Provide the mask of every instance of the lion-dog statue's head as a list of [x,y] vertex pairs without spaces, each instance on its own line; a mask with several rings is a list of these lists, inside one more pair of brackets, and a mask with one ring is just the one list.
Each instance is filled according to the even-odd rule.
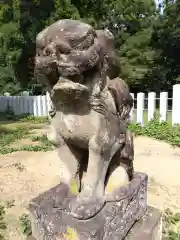
[[[95,31],[92,26],[89,25],[76,20],[71,20],[65,19],[57,22],[48,27],[37,35],[36,44],[36,59],[35,72],[40,80],[42,82],[47,86],[51,94],[52,100],[54,96],[55,103],[67,97],[69,102],[71,98],[74,102],[74,100],[83,96],[83,95],[87,97],[97,96],[104,88],[106,84],[106,75],[109,73],[110,77],[113,76],[112,71],[117,77],[117,71],[119,71],[119,63],[116,59],[113,46],[114,38],[112,34],[107,30],[99,30]],[[110,68],[112,72],[108,72]]]

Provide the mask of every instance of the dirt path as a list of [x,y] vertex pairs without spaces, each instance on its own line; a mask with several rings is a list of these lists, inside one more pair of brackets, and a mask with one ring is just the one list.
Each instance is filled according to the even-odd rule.
[[135,141],[135,169],[139,171],[146,172],[149,177],[149,194],[148,198],[149,204],[154,205],[162,209],[171,208],[172,210],[180,212],[180,148],[172,148],[169,144],[155,140],[145,137],[138,137]]
[[[5,201],[14,200],[16,205],[8,210],[7,219],[9,223],[10,221],[8,239],[13,240],[19,240],[23,239],[18,228],[19,216],[26,212],[27,202],[33,197],[55,185],[59,182],[59,174],[60,168],[58,158],[56,152],[52,151],[53,152],[18,152],[6,155],[7,156],[0,156],[0,200]],[[180,149],[173,148],[168,144],[144,137],[137,137],[135,140],[135,167],[136,171],[146,172],[149,176],[149,189],[148,198],[149,204],[154,205],[162,209],[168,208],[168,207],[175,211],[180,211]]]

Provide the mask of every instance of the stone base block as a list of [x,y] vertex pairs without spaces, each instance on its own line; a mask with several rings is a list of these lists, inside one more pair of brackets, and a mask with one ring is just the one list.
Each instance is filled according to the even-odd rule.
[[144,216],[137,221],[133,226],[125,238],[125,240],[161,240],[162,238],[162,213],[157,209],[153,207],[149,206],[148,206],[147,210]]
[[[162,213],[157,209],[150,206],[149,206],[144,216],[139,219],[132,227],[128,234],[127,235],[124,239],[125,240],[162,240]],[[26,239],[29,240],[37,240],[31,236],[30,236]]]
[[121,187],[115,190],[111,195],[107,196],[107,201],[103,208],[94,217],[87,220],[79,220],[71,216],[69,205],[70,207],[71,201],[77,197],[69,191],[68,185],[60,184],[39,196],[31,201],[29,207],[32,226],[32,234],[35,239],[40,240],[113,240],[123,240],[135,222],[141,218],[145,213],[147,209],[147,175],[140,173],[136,173],[132,181],[126,186]]

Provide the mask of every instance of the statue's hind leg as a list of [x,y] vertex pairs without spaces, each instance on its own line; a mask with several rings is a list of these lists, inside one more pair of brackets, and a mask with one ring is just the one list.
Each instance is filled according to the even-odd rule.
[[112,192],[114,190],[120,186],[128,184],[132,179],[133,178],[134,170],[133,166],[134,154],[133,134],[128,130],[127,129],[125,136],[125,143],[123,149],[119,149],[113,157],[109,167],[106,182],[106,193]]
[[132,180],[134,173],[134,168],[133,164],[134,156],[134,142],[133,133],[129,130],[127,130],[126,133],[125,141],[125,145],[123,149],[120,153],[119,163],[120,165],[124,165],[125,168],[129,177],[129,180]]

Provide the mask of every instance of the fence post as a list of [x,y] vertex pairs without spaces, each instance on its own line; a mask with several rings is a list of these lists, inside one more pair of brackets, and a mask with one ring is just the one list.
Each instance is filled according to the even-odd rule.
[[52,103],[49,92],[47,90],[46,94],[46,98],[47,108],[47,115],[50,120],[50,117],[49,113],[52,109]]
[[165,122],[167,119],[168,101],[168,93],[166,92],[161,92],[160,95],[160,122]]
[[149,92],[148,95],[148,122],[154,119],[155,112],[156,108],[156,93],[154,92]]
[[130,93],[133,99],[133,106],[130,113],[130,121],[132,122],[134,118],[134,93]]
[[46,113],[47,112],[46,109],[46,96],[44,95],[41,96],[42,112],[42,116],[44,116],[42,117],[47,116]]
[[0,112],[6,111],[5,110],[6,99],[5,96],[0,96]]
[[177,84],[173,86],[173,99],[172,103],[173,101],[172,108],[172,125],[176,124],[180,124],[180,84]]
[[38,107],[37,96],[33,96],[34,101],[33,102],[33,115],[36,117],[38,117]]
[[137,123],[142,124],[140,125],[144,125],[144,93],[140,92],[142,93],[138,93],[137,96]]

